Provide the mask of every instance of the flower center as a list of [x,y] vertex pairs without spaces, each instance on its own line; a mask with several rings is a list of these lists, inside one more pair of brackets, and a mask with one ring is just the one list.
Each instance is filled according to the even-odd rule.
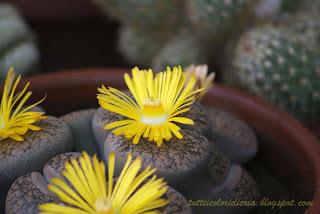
[[103,197],[99,198],[95,203],[95,208],[97,212],[97,214],[114,214],[111,204],[111,203],[107,198]]
[[148,99],[149,100],[145,100],[143,106],[142,111],[141,122],[146,123],[144,124],[154,125],[161,124],[165,122],[166,122],[167,118],[167,114],[166,114],[162,104],[160,100]]

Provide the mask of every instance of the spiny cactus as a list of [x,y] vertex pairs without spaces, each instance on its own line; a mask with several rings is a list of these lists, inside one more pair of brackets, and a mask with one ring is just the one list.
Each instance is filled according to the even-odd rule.
[[292,12],[299,9],[301,4],[305,2],[298,0],[257,0],[255,4],[254,12],[255,12],[256,17],[266,19],[264,18],[270,19],[277,18],[280,14],[288,12]]
[[172,26],[176,26],[180,24],[186,18],[180,14],[183,9],[185,0],[94,0],[100,7],[105,12],[123,23],[128,24],[135,25],[160,26],[165,27],[169,25]]
[[308,48],[320,54],[320,1],[312,1],[314,2],[307,1],[302,9],[298,12],[294,14],[287,15],[278,20],[276,23],[279,29],[283,28],[282,29],[285,34],[289,35],[291,40],[294,40],[303,44]]
[[232,64],[232,73],[225,73],[225,80],[232,83],[231,84],[240,86],[257,95],[264,97],[280,107],[291,112],[301,119],[312,120],[320,120],[320,61],[315,53],[296,40],[289,39],[293,35],[285,34],[282,30],[269,26],[255,29],[243,35],[236,48],[233,56],[228,56],[233,59]]
[[224,39],[231,31],[238,31],[240,27],[240,24],[243,18],[248,11],[250,7],[251,0],[187,0],[187,6],[190,20],[196,30],[205,38],[211,41],[215,41],[220,39]]
[[151,29],[139,28],[125,25],[121,27],[119,34],[119,39],[118,48],[127,59],[127,60],[140,65],[150,67],[152,59],[166,42],[167,42],[174,32],[160,31],[156,29]]
[[284,31],[289,31],[288,33],[296,36],[298,41],[299,41],[305,45],[309,48],[318,53],[320,53],[320,1],[313,1],[305,3],[304,8],[297,13],[287,16],[287,23],[279,23],[286,26],[286,30],[285,28]]
[[291,17],[287,24],[283,29],[284,33],[286,33],[290,35],[292,41],[293,40],[299,42],[303,44],[308,48],[318,53],[320,53],[320,15],[316,16],[315,16],[311,14],[303,13],[299,13],[301,14]]
[[180,65],[183,67],[187,66],[191,64],[202,64],[207,61],[207,55],[205,47],[197,37],[191,32],[187,31],[183,31],[174,37],[167,43],[163,47],[153,60],[152,68],[156,70],[161,70],[167,67],[167,66]]
[[34,38],[32,33],[26,25],[16,9],[12,6],[8,4],[1,3],[0,6],[0,73],[0,80],[4,78],[6,72],[10,66],[14,66],[17,73],[26,73],[32,71],[37,67],[39,58],[39,53],[34,43]]

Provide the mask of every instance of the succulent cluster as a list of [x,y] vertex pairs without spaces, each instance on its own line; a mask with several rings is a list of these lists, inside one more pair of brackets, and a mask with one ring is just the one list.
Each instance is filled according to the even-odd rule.
[[[174,64],[185,66],[192,64],[206,63],[211,66],[215,64],[222,69],[224,81],[228,83],[246,90],[256,95],[260,95],[285,110],[289,111],[301,119],[310,120],[318,120],[320,115],[319,81],[320,24],[320,1],[274,0],[201,0],[173,1],[169,9],[165,1],[124,1],[120,3],[110,0],[96,0],[105,11],[125,25],[120,32],[120,50],[129,61],[145,66],[150,66],[158,70]],[[183,19],[176,18],[178,13]]]
[[[133,68],[131,74],[125,73],[123,77],[128,90],[123,91],[108,85],[99,87],[97,97],[100,109],[85,109],[67,114],[59,118],[48,116],[34,109],[42,100],[29,106],[24,105],[32,93],[28,91],[29,82],[20,92],[16,90],[21,77],[16,78],[12,69],[7,73],[0,109],[0,175],[0,199],[0,205],[5,204],[5,213],[11,214],[42,213],[125,213],[129,214],[150,213],[178,213],[182,214],[201,213],[241,213],[239,208],[204,208],[190,207],[187,200],[183,195],[193,198],[216,200],[247,200],[258,201],[260,197],[259,187],[255,180],[241,165],[248,162],[256,155],[258,148],[257,139],[252,129],[236,118],[218,109],[209,109],[198,102],[213,85],[214,73],[208,75],[206,65],[197,66],[193,65],[184,70],[179,66],[160,72],[153,72],[152,69],[144,70]],[[249,207],[245,211],[251,211],[255,208]]]
[[[13,65],[16,71],[21,74],[33,71],[37,68],[39,59],[39,53],[36,47],[33,34],[27,26],[22,18],[16,8],[10,5],[5,3],[1,3],[0,6],[0,70],[3,72],[8,70],[11,65]],[[3,80],[5,76],[5,73],[0,73],[0,80]]]

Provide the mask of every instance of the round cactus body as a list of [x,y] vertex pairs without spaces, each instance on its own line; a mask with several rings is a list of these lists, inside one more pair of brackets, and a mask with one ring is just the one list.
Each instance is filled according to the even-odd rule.
[[207,60],[207,56],[206,49],[203,43],[192,33],[184,31],[179,34],[173,38],[167,43],[165,44],[163,48],[156,56],[153,60],[152,68],[158,71],[164,69],[169,66],[179,65],[183,67],[188,66],[191,64],[204,64]]
[[263,97],[280,107],[291,112],[300,119],[317,120],[320,118],[320,86],[319,82],[320,76],[320,61],[312,51],[307,48],[301,43],[293,40],[279,29],[269,26],[261,28],[255,29],[245,34],[240,40],[238,44],[233,57],[232,68],[233,73],[225,73],[225,79],[235,85],[242,87],[255,94]]
[[169,26],[167,25],[174,26],[178,25],[186,18],[181,14],[181,10],[184,8],[185,0],[120,0],[94,0],[103,11],[122,22],[128,24],[138,25]]
[[303,13],[305,14],[301,14],[297,17],[292,19],[290,25],[285,30],[289,31],[292,36],[291,35],[292,39],[303,44],[304,45],[308,48],[318,53],[320,53],[320,20],[320,16],[316,17],[312,15],[310,15]]
[[272,19],[277,18],[280,14],[294,11],[298,9],[302,2],[301,0],[258,0],[255,5],[254,12],[256,17],[264,19]]
[[300,12],[293,14],[287,15],[283,17],[277,21],[278,27],[282,29],[284,33],[288,35],[290,39],[294,40],[303,44],[308,48],[320,54],[320,1],[315,1],[317,2],[307,4]]
[[153,29],[137,28],[137,27],[125,25],[121,27],[119,34],[119,39],[118,48],[128,61],[137,64],[150,67],[152,59],[166,42],[168,41],[172,33],[173,32],[168,32],[160,31]]
[[197,31],[205,38],[211,41],[215,41],[221,39],[225,39],[225,36],[231,32],[231,31],[236,32],[241,28],[242,24],[240,24],[246,12],[248,11],[251,0],[188,0],[188,4],[187,6],[190,20]]
[[3,4],[3,2],[0,6],[0,80],[2,80],[10,66],[13,66],[16,72],[21,74],[26,73],[32,71],[37,67],[39,58],[39,53],[36,47],[34,42],[34,38],[31,31],[26,25],[23,20],[19,15],[17,10],[13,7],[8,4]]

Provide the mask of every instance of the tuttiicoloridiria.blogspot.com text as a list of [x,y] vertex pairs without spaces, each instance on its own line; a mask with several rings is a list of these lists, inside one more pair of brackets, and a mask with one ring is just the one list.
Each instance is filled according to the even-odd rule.
[[230,200],[216,199],[218,200],[202,199],[190,199],[188,202],[190,207],[254,207],[258,206],[263,207],[269,207],[273,209],[277,208],[294,207],[310,207],[314,205],[312,201],[294,200],[296,199],[286,200],[272,200],[268,198],[264,197],[260,201],[252,200],[240,200],[236,199]]

